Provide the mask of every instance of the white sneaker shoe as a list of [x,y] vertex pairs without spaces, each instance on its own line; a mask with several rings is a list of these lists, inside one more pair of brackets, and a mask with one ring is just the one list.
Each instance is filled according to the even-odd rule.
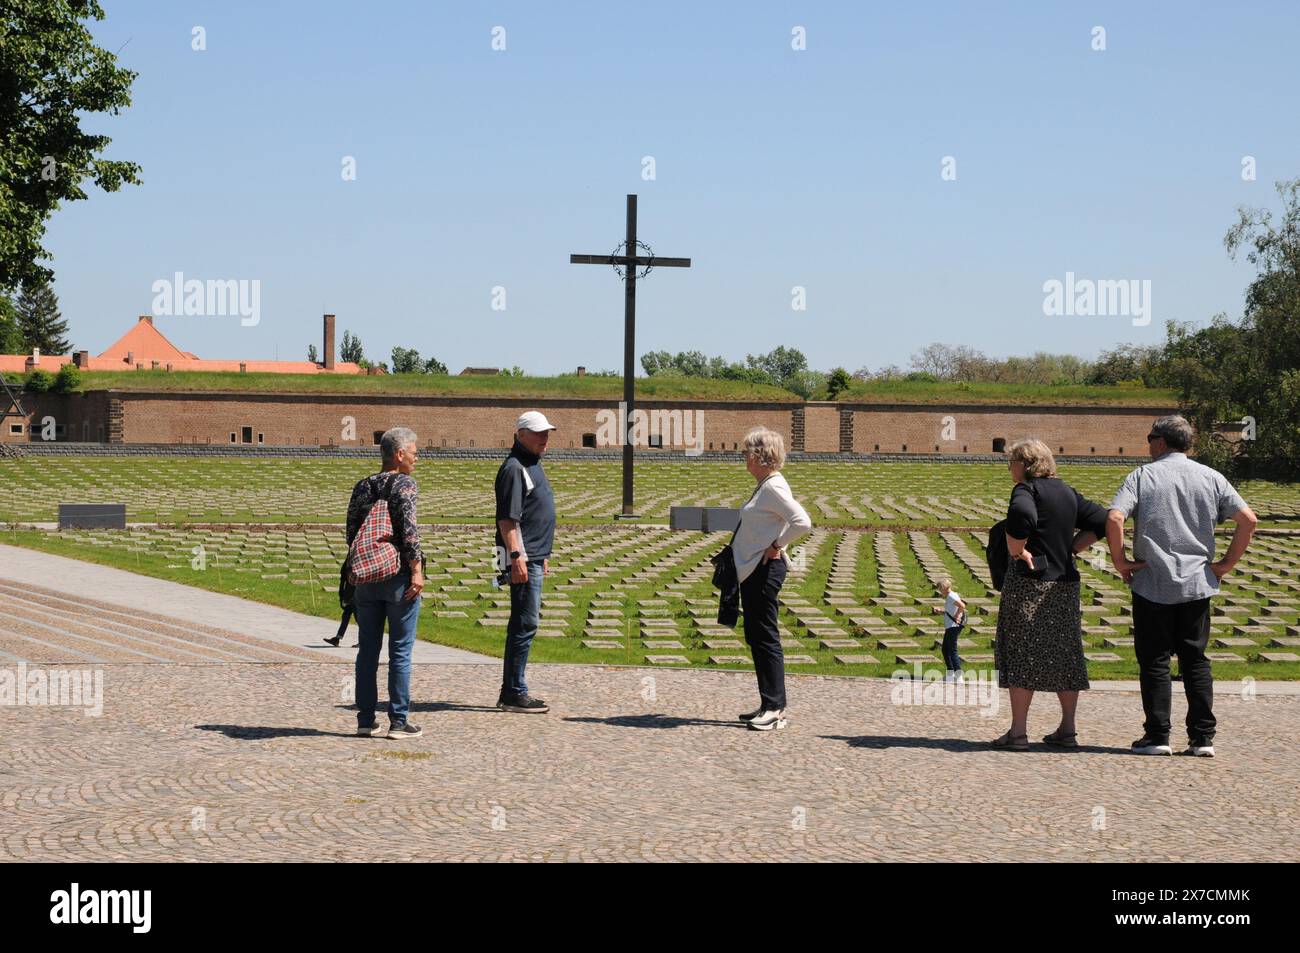
[[1215,748],[1211,745],[1189,745],[1184,754],[1190,756],[1214,758],[1215,754]]
[[785,728],[787,724],[785,717],[785,708],[777,711],[765,710],[749,721],[748,725],[752,730],[766,731],[775,729]]

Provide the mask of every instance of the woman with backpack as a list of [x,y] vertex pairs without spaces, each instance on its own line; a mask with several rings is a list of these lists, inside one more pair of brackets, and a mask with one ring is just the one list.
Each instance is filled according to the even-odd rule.
[[1009,558],[1000,601],[995,650],[1000,685],[1009,689],[1012,712],[1011,729],[991,743],[994,748],[1019,751],[1028,749],[1027,715],[1035,690],[1056,692],[1062,712],[1059,728],[1042,739],[1049,745],[1065,748],[1078,747],[1075,717],[1079,691],[1089,688],[1081,631],[1080,578],[1073,556],[1104,535],[1107,509],[1086,499],[1057,476],[1054,456],[1041,440],[1029,439],[1016,442],[1009,450],[1009,467],[1014,484],[1005,525]]
[[390,739],[418,738],[423,730],[409,722],[410,670],[424,579],[421,543],[416,516],[418,489],[412,474],[418,458],[417,435],[408,428],[395,427],[381,435],[382,470],[356,483],[349,504],[347,518],[348,559],[347,570],[355,585],[354,605],[360,637],[355,669],[358,735],[371,737],[380,729],[375,717],[377,702],[377,667],[386,619],[389,627],[388,710]]

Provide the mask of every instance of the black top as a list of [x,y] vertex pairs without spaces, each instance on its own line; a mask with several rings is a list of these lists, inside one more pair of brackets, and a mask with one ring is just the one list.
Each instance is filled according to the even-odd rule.
[[[551,554],[556,520],[553,492],[540,463],[540,458],[527,450],[516,440],[510,454],[500,467],[495,482],[496,520],[509,519],[519,523],[526,557],[529,561],[545,559]],[[496,533],[496,545],[504,549],[506,545],[498,526]]]
[[1074,561],[1073,540],[1077,530],[1089,530],[1104,538],[1108,510],[1083,497],[1072,487],[1056,477],[1038,477],[1014,487],[1007,515],[1006,532],[1013,538],[1027,541],[1026,547],[1034,558],[1035,571],[1030,575],[1041,581],[1074,581],[1080,578]]

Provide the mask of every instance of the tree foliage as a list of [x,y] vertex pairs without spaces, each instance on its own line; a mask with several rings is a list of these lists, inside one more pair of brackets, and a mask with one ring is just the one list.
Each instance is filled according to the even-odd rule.
[[24,352],[39,349],[42,354],[60,355],[69,353],[71,346],[67,338],[68,326],[60,311],[56,294],[47,282],[29,282],[24,284],[15,307],[19,332],[22,336]]
[[48,220],[61,203],[86,199],[82,185],[88,181],[110,193],[125,183],[138,184],[140,169],[135,163],[101,158],[111,138],[82,131],[82,118],[93,113],[114,115],[130,105],[130,86],[136,74],[117,65],[116,55],[95,45],[84,21],[104,19],[104,13],[97,0],[0,0],[0,223],[0,290],[12,290],[20,284],[48,282],[53,272],[39,262],[51,258],[42,244]]

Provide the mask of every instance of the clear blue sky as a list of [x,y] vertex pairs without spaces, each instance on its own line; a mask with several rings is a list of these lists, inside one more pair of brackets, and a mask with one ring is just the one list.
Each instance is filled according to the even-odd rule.
[[[660,254],[694,258],[692,270],[660,270],[639,288],[638,351],[695,349],[736,359],[783,344],[801,347],[815,368],[898,365],[929,341],[972,345],[997,356],[1043,349],[1088,355],[1119,342],[1157,343],[1167,319],[1203,322],[1219,310],[1238,316],[1251,266],[1227,261],[1221,242],[1239,204],[1276,206],[1273,181],[1300,175],[1300,125],[1296,121],[1298,7],[1291,3],[703,3],[609,4],[108,0],[95,36],[139,73],[130,110],[88,124],[114,137],[108,155],[141,162],[144,184],[67,206],[52,219],[47,241],[74,343],[98,353],[152,305],[152,282],[172,276],[261,280],[261,324],[251,328],[225,317],[158,318],[163,333],[204,358],[303,358],[328,310],[380,360],[398,343],[450,365],[520,365],[531,373],[622,367],[622,288],[612,270],[567,264],[570,252],[607,253],[622,237],[625,193],[639,192],[641,235]],[[1044,317],[1042,284],[1069,271],[1081,277],[1150,279],[1154,321],[1144,329],[1121,317]],[[1258,180],[1242,182],[1242,156],[1257,158]],[[807,311],[790,309],[792,286],[807,288]],[[957,181],[940,179],[943,156],[956,157]],[[491,289],[506,287],[507,311],[491,310]],[[807,28],[807,50],[791,50],[793,26]],[[493,26],[505,26],[507,51],[491,50]],[[657,180],[641,180],[642,156],[655,157]],[[343,156],[356,156],[357,180],[342,180]],[[1106,28],[1106,52],[1090,49],[1095,25]],[[206,51],[191,50],[193,26],[206,28]]]

